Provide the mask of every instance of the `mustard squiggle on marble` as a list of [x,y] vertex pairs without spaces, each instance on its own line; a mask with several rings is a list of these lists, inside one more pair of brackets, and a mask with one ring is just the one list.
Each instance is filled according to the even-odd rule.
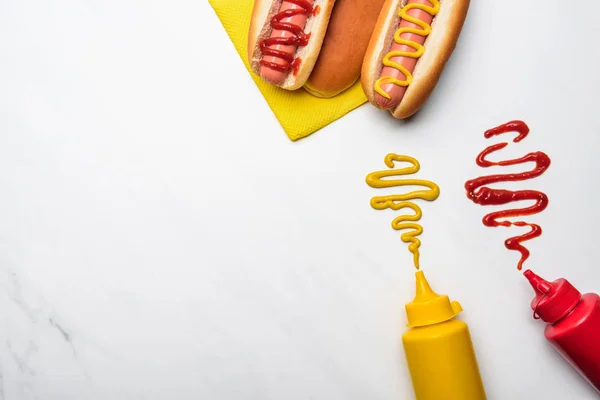
[[[391,209],[396,210],[411,209],[415,214],[404,214],[397,217],[392,221],[392,228],[397,231],[406,230],[401,236],[401,240],[408,245],[408,249],[412,253],[415,267],[419,270],[419,249],[421,242],[418,237],[423,231],[422,226],[415,222],[420,220],[422,216],[421,207],[408,200],[420,199],[428,201],[432,201],[438,198],[440,191],[438,185],[431,181],[416,179],[384,179],[392,177],[415,174],[420,170],[420,164],[415,158],[404,155],[392,154],[385,156],[385,163],[390,169],[371,173],[366,177],[366,181],[369,186],[375,188],[382,188],[402,186],[423,186],[428,189],[414,190],[408,193],[373,197],[370,202],[371,206],[377,210]],[[395,162],[405,162],[412,165],[403,168],[395,169]]]

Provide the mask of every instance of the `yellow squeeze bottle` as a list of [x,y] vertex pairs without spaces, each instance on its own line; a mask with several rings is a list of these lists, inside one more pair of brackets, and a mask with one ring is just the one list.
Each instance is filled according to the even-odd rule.
[[402,337],[406,357],[417,400],[485,400],[486,397],[467,323],[453,318],[463,309],[457,301],[450,301],[448,295],[439,295],[433,292],[422,271],[417,271],[416,276],[416,295],[413,301],[405,305],[409,329]]

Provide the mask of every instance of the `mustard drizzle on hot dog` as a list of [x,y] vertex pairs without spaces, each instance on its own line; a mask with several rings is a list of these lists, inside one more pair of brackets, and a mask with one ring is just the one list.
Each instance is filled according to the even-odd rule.
[[401,45],[407,45],[416,51],[391,51],[386,54],[382,61],[384,66],[392,67],[403,73],[406,79],[402,80],[387,75],[381,77],[374,83],[374,90],[386,99],[392,98],[388,93],[383,90],[381,86],[385,84],[393,84],[404,87],[408,86],[412,83],[413,77],[410,71],[402,65],[392,60],[395,57],[402,57],[419,58],[423,55],[425,50],[424,46],[411,40],[404,39],[400,36],[405,33],[412,33],[427,37],[431,32],[431,26],[423,21],[409,15],[408,12],[412,9],[420,9],[434,16],[440,11],[440,5],[439,0],[428,0],[433,6],[433,7],[418,3],[410,3],[399,10],[399,17],[418,26],[420,28],[402,27],[397,30],[394,35],[394,41]]

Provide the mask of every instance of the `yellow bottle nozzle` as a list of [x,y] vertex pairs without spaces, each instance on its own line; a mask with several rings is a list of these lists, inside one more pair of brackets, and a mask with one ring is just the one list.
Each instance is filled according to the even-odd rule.
[[416,274],[416,296],[414,301],[419,302],[424,302],[431,299],[438,297],[438,296],[432,289],[425,277],[423,271],[418,271]]
[[416,273],[416,295],[412,302],[405,305],[409,327],[416,327],[430,325],[446,321],[453,318],[462,311],[461,305],[456,301],[451,301],[447,295],[437,295],[432,289],[421,270]]

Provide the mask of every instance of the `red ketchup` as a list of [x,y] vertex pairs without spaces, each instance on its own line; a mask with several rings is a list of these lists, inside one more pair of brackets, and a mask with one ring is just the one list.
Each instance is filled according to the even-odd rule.
[[[465,183],[465,188],[467,192],[467,197],[477,204],[484,205],[503,205],[528,199],[536,202],[528,207],[495,211],[486,215],[483,219],[483,225],[490,227],[505,226],[503,227],[517,226],[521,227],[525,226],[530,227],[530,231],[508,239],[504,242],[507,249],[519,251],[522,255],[517,267],[520,271],[524,262],[528,259],[530,252],[522,243],[542,235],[542,229],[539,225],[522,221],[511,222],[504,219],[511,217],[529,216],[542,212],[548,206],[548,197],[544,193],[533,190],[510,190],[489,188],[487,185],[505,181],[522,181],[540,176],[548,169],[551,163],[549,156],[542,152],[536,152],[530,153],[520,158],[502,161],[491,161],[485,158],[495,152],[506,147],[508,142],[491,145],[479,154],[476,161],[478,165],[485,168],[496,166],[510,166],[533,162],[536,166],[529,171],[518,173],[497,174],[485,176],[470,180]],[[515,131],[520,134],[512,141],[516,143],[524,139],[529,134],[529,127],[522,121],[512,121],[485,132],[484,136],[487,138]]]
[[545,337],[566,360],[600,393],[600,296],[593,293],[582,294],[566,280],[562,278],[549,283],[528,269],[523,273],[535,290],[536,296],[530,305],[534,311],[534,318],[541,319],[548,324],[545,329]]

